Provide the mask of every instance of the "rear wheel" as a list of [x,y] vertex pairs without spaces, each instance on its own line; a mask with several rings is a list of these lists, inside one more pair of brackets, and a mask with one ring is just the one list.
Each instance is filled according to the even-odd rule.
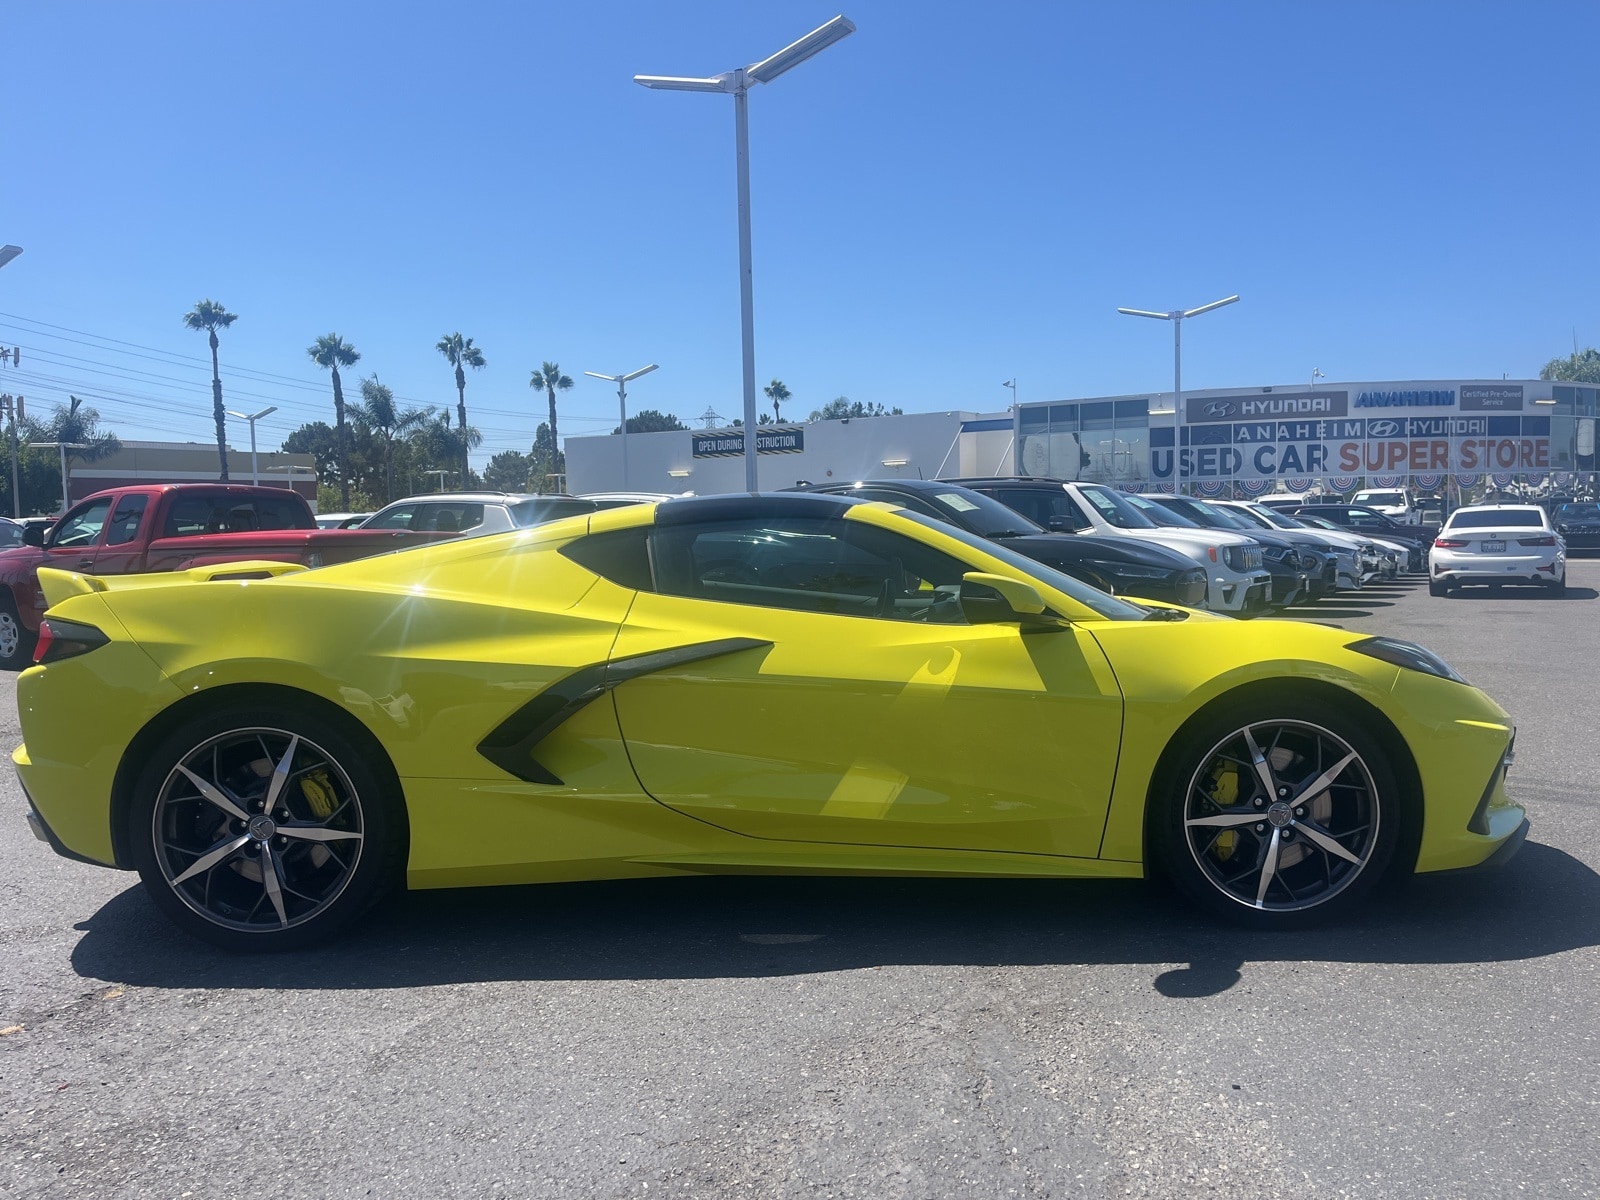
[[0,670],[19,670],[28,665],[31,659],[36,636],[22,624],[12,595],[8,591],[0,596]]
[[1557,597],[1565,597],[1567,588],[1564,574],[1560,579],[1552,583],[1549,587],[1551,594]]
[[1381,745],[1355,720],[1324,704],[1289,698],[1230,706],[1190,729],[1164,759],[1152,799],[1151,846],[1161,866],[1183,893],[1215,914],[1258,929],[1297,928],[1342,914],[1360,903],[1387,872],[1400,837],[1402,806],[1395,774]]
[[398,785],[386,761],[357,733],[318,714],[275,703],[240,703],[221,707],[178,728],[155,747],[137,781],[129,816],[134,862],[155,904],[188,933],[229,949],[257,951],[299,948],[329,937],[401,885],[406,857],[406,821]]

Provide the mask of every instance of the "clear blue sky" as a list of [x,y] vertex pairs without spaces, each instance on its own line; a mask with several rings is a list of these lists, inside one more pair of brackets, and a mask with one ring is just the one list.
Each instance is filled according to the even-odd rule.
[[[966,4],[848,0],[859,32],[751,97],[757,380],[785,379],[797,417],[839,394],[906,408],[1003,410],[1015,375],[1023,401],[1170,387],[1170,329],[1114,309],[1191,307],[1237,291],[1243,302],[1193,322],[1184,341],[1187,388],[1301,382],[1317,366],[1335,380],[1529,376],[1573,343],[1600,343],[1595,116],[1600,110],[1600,5],[1585,3]],[[646,91],[633,73],[711,74],[762,58],[840,10],[809,3],[416,3],[122,4],[103,3],[11,5],[7,11],[0,239],[26,248],[0,278],[0,343],[26,346],[22,372],[0,369],[0,389],[26,392],[32,405],[84,394],[123,438],[211,439],[205,339],[181,328],[180,314],[206,296],[240,314],[222,349],[229,407],[281,406],[261,427],[264,447],[333,409],[325,378],[303,353],[317,335],[335,330],[362,350],[361,364],[412,402],[454,405],[450,370],[432,344],[452,329],[474,336],[489,361],[468,383],[469,417],[485,431],[483,452],[528,448],[545,403],[526,383],[541,360],[557,360],[579,385],[561,398],[563,435],[606,432],[615,424],[615,390],[580,373],[662,365],[630,392],[630,409],[741,411],[731,99]]]

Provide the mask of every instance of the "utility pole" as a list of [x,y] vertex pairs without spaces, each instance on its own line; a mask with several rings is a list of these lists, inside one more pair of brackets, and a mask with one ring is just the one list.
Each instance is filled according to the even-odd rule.
[[[17,419],[22,411],[24,400],[22,396],[13,397],[7,393],[0,397],[0,413],[4,414],[8,422],[12,472],[13,517],[20,517],[19,457]],[[14,346],[8,349],[0,346],[0,363],[15,367],[20,364],[20,347]]]

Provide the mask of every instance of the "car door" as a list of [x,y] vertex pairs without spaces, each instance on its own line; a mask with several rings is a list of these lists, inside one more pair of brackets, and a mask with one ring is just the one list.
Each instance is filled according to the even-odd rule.
[[93,571],[96,575],[121,574],[136,570],[144,565],[146,541],[138,536],[148,511],[150,498],[148,494],[134,493],[118,497],[112,510],[102,537],[94,555]]
[[104,529],[113,499],[108,496],[90,500],[70,511],[52,528],[45,547],[48,561],[42,565],[75,571],[87,571],[91,569],[103,541]]
[[855,520],[784,516],[659,527],[651,534],[656,590],[638,594],[622,627],[613,657],[626,659],[663,652],[714,654],[656,668],[619,686],[613,696],[630,757],[644,789],[664,805],[727,829],[762,838],[964,850],[1008,850],[1090,858],[1097,855],[1121,734],[1122,697],[1095,640],[1077,628],[1023,634],[1017,624],[967,624],[955,595],[970,564],[908,535]]

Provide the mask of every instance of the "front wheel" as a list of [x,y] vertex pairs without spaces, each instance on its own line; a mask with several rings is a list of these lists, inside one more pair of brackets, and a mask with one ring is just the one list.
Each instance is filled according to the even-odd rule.
[[1359,904],[1387,872],[1400,837],[1402,804],[1396,777],[1381,746],[1357,722],[1326,705],[1287,699],[1231,706],[1186,731],[1164,759],[1152,798],[1151,843],[1159,864],[1182,892],[1215,914],[1260,929],[1294,928],[1338,916]]
[[187,933],[231,950],[277,950],[303,947],[330,936],[401,885],[406,857],[406,820],[398,783],[387,763],[359,731],[319,713],[280,703],[228,703],[179,727],[155,746],[137,780],[129,817],[134,862],[155,904]]

